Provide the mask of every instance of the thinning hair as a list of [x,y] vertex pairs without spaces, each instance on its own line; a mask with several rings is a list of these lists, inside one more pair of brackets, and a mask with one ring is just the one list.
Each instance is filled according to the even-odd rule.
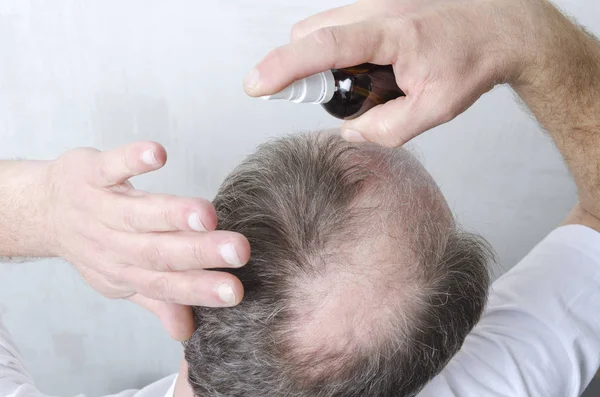
[[185,355],[189,365],[189,381],[197,397],[392,397],[413,396],[440,371],[458,350],[484,309],[489,285],[488,263],[494,257],[483,238],[461,231],[456,224],[438,187],[419,162],[407,150],[346,143],[335,134],[315,133],[287,136],[263,145],[227,177],[214,200],[220,229],[240,232],[249,239],[252,249],[250,262],[243,268],[226,270],[239,277],[245,288],[245,298],[239,306],[225,309],[194,307],[197,330],[185,346]]

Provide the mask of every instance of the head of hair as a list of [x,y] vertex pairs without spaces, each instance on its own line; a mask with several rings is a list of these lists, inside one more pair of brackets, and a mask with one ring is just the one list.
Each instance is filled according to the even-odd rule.
[[457,225],[438,187],[417,159],[404,149],[389,149],[367,144],[353,145],[330,133],[314,133],[283,137],[263,145],[227,177],[214,200],[220,229],[240,232],[249,239],[252,250],[250,262],[243,268],[226,270],[238,276],[245,288],[245,298],[237,307],[222,309],[194,307],[197,330],[184,347],[189,369],[189,381],[197,397],[387,397],[414,396],[441,370],[461,346],[466,336],[479,319],[485,305],[489,283],[488,261],[492,259],[491,250],[482,238],[462,231]]

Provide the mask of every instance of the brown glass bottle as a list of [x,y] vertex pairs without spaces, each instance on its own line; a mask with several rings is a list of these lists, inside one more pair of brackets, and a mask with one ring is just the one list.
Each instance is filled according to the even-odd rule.
[[381,66],[367,63],[358,66],[340,69],[332,69],[335,85],[335,89],[332,99],[321,105],[328,113],[337,118],[347,120],[357,118],[374,107],[405,95],[403,91],[397,85],[392,65]]
[[368,63],[348,68],[334,69],[312,75],[296,81],[281,91],[263,98],[269,100],[285,100],[297,103],[306,103],[321,104],[329,114],[337,118],[348,120],[358,117],[376,106],[405,95],[396,82],[392,66],[388,65],[382,66]]

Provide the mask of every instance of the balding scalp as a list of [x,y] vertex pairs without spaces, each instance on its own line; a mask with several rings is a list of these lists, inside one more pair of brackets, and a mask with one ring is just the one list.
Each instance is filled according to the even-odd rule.
[[493,258],[490,249],[481,238],[462,232],[456,225],[438,188],[419,162],[404,149],[387,149],[369,145],[357,146],[343,141],[336,134],[314,134],[287,136],[262,146],[228,176],[214,201],[219,219],[219,228],[243,233],[249,240],[252,248],[251,260],[246,267],[229,271],[239,277],[246,289],[244,301],[237,307],[225,309],[194,308],[198,330],[185,346],[190,382],[198,397],[277,397],[362,397],[413,396],[439,372],[460,347],[467,334],[479,319],[485,304],[489,282],[487,263]]

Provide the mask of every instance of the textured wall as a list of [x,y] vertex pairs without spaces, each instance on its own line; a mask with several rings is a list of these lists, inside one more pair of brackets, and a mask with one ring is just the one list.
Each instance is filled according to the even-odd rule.
[[[267,50],[286,41],[293,22],[322,9],[345,3],[339,0],[267,1],[228,0],[220,2],[137,0],[0,0],[0,157],[51,158],[70,148],[85,145],[108,148],[137,139],[153,139],[165,144],[170,156],[167,168],[150,176],[133,181],[146,190],[212,198],[222,179],[241,158],[268,137],[291,131],[318,129],[338,125],[317,107],[251,100],[243,94],[241,78]],[[143,385],[176,370],[181,348],[164,335],[155,318],[130,303],[105,300],[87,287],[69,266],[53,259],[36,263],[0,265],[0,312],[20,345],[40,388],[48,393],[67,395],[85,392],[92,396]],[[417,139],[413,146],[439,182],[456,214],[466,226],[485,235],[498,250],[503,268],[510,268],[563,217],[575,200],[574,189],[559,156],[533,120],[519,108],[508,89],[500,88],[485,96],[477,105],[453,122]],[[600,4],[594,0],[563,0],[560,5],[596,33],[600,32]]]

